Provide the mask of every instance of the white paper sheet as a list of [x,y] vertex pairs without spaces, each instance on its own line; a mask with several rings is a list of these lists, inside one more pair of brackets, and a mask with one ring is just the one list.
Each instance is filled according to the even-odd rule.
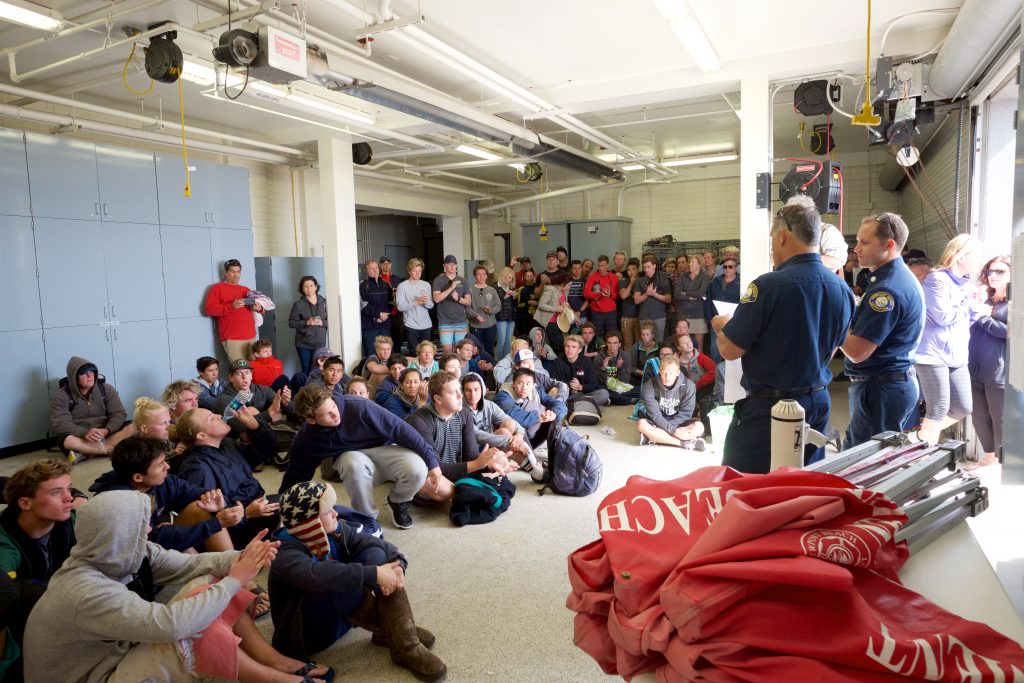
[[721,301],[717,300],[713,300],[713,303],[719,315],[727,315],[732,316],[737,308],[738,304],[734,303]]

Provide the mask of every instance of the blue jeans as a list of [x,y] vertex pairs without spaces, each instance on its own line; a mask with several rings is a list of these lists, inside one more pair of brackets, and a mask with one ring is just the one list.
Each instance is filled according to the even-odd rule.
[[[345,618],[354,613],[365,598],[362,588],[350,591],[338,593],[325,592],[308,594],[304,597],[302,603],[303,639],[307,653],[319,652],[330,646],[345,634],[352,626]],[[387,565],[387,557],[380,547],[370,547],[351,558],[342,558],[341,562],[371,566]]]
[[904,431],[915,422],[918,399],[918,387],[914,377],[904,380],[884,382],[864,381],[851,383],[848,390],[851,420],[845,435],[844,448],[851,448],[868,441],[875,435],[885,431]]
[[299,358],[302,372],[307,375],[310,373],[313,357],[315,350],[306,348],[296,347],[296,352]]
[[497,334],[497,325],[492,326],[481,328],[472,328],[472,333],[480,340],[483,350],[494,356],[494,350]]
[[496,325],[497,331],[497,339],[494,357],[499,360],[507,356],[510,351],[510,345],[513,337],[514,321],[501,321],[499,320]]
[[[768,473],[771,462],[771,409],[781,399],[748,397],[735,403],[734,414],[726,436],[722,464],[745,473]],[[827,389],[794,398],[805,409],[805,420],[810,427],[821,433],[827,433],[830,413],[830,397]],[[824,448],[815,448],[809,445],[805,450],[805,465],[824,458]]]

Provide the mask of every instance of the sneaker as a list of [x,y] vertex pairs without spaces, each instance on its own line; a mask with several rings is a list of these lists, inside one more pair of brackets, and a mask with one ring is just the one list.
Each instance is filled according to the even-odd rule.
[[545,472],[544,471],[544,467],[538,463],[535,467],[533,467],[530,473],[531,477],[534,481],[539,483],[543,481]]
[[548,452],[546,443],[534,448],[534,454],[539,463],[541,461],[547,462],[548,458]]
[[421,508],[430,508],[434,507],[434,501],[428,497],[419,494],[415,494],[411,502],[415,506]]
[[680,440],[680,448],[696,451],[702,451],[706,450],[706,440],[700,437],[694,439]]
[[67,459],[69,465],[73,466],[88,459],[88,456],[83,453],[80,453],[72,450],[68,452]]
[[398,529],[407,529],[413,527],[413,520],[410,514],[410,502],[394,503],[388,497],[387,502],[392,512],[394,524]]
[[656,445],[655,442],[652,441],[642,433],[640,433],[640,440],[639,442],[641,446]]

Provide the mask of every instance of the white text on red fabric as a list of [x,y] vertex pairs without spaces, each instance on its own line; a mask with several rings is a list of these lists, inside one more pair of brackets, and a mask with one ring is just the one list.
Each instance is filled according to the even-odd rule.
[[723,497],[723,487],[710,487],[683,491],[675,496],[657,499],[646,496],[639,496],[607,505],[599,510],[599,532],[615,531],[638,532],[653,535],[661,533],[665,527],[666,519],[674,520],[686,535],[691,533],[691,516],[695,511],[699,514],[704,514],[702,528],[706,528],[720,512],[725,501],[737,493],[735,489],[726,489]]
[[[881,636],[877,645],[873,637],[868,639],[866,655],[890,671],[905,676],[926,680],[957,680],[971,683],[984,681],[1024,683],[1024,672],[1016,666],[1004,664],[975,652],[954,636],[947,634],[938,634],[925,638],[916,638],[912,640],[897,640],[892,637],[889,630],[884,623],[880,623]],[[954,677],[945,674],[948,666]]]

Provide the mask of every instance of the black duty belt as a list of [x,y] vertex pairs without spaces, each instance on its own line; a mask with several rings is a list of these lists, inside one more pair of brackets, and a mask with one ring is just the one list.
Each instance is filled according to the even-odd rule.
[[873,382],[880,383],[902,381],[914,378],[915,374],[914,370],[912,369],[906,371],[887,373],[872,376],[852,375],[847,374],[849,378],[853,383],[866,382]]
[[782,399],[793,398],[808,395],[818,391],[822,391],[827,388],[823,386],[811,387],[789,390],[785,390],[770,388],[763,388],[751,391],[749,395],[756,398],[769,399]]

